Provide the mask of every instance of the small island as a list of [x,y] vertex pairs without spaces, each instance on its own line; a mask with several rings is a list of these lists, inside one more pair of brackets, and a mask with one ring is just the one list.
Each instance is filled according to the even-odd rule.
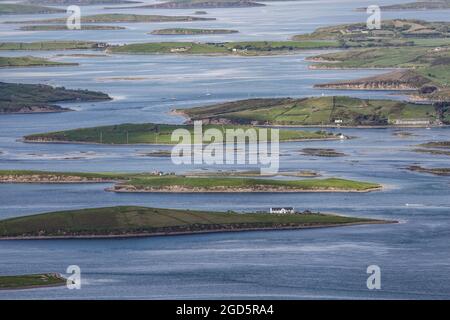
[[25,51],[32,50],[40,51],[63,50],[72,50],[103,49],[107,44],[97,42],[83,41],[43,41],[41,42],[0,42],[0,50],[4,50],[8,51],[15,50],[21,50]]
[[65,13],[66,10],[55,8],[41,6],[33,5],[20,4],[10,3],[0,3],[0,15],[12,15],[17,14],[15,15],[28,14],[46,14],[61,13]]
[[336,150],[328,148],[305,148],[300,151],[304,155],[320,157],[341,157],[346,156],[344,153],[336,151]]
[[85,90],[73,90],[62,87],[52,87],[47,85],[35,84],[21,84],[0,82],[0,114],[23,113],[38,113],[71,111],[70,109],[64,108],[53,104],[57,102],[78,102],[101,101],[112,100],[108,95],[100,92]]
[[409,170],[415,172],[433,174],[431,175],[446,176],[450,176],[450,168],[425,168],[417,165],[413,165],[406,168]]
[[118,26],[95,25],[81,25],[81,29],[70,29],[66,26],[68,25],[61,24],[61,25],[54,24],[52,25],[29,25],[20,27],[19,30],[24,31],[65,31],[63,30],[71,31],[94,30],[100,30],[98,31],[107,30],[124,30],[127,28]]
[[[179,129],[187,129],[191,134],[191,141],[194,142],[193,125],[176,125],[162,124],[144,123],[142,124],[125,124],[76,129],[63,131],[33,134],[24,137],[24,142],[41,143],[82,143],[105,144],[117,145],[130,144],[176,145],[180,141],[172,141],[171,137],[174,130]],[[338,140],[342,137],[327,132],[321,131],[279,130],[279,142],[322,140]],[[249,126],[221,125],[203,125],[204,132],[210,128],[217,129],[225,135],[226,129],[241,129],[246,130],[254,127]],[[259,135],[260,128],[254,128]],[[268,129],[268,137],[270,141],[270,129]]]
[[60,66],[70,66],[79,65],[76,63],[65,63],[54,61],[48,60],[48,59],[29,56],[22,57],[0,57],[0,68],[17,67],[37,67]]
[[152,31],[151,34],[156,35],[201,35],[222,34],[227,34],[238,33],[238,31],[236,30],[218,29],[202,29],[182,28],[169,28],[165,29],[161,29]]
[[187,210],[165,209],[130,206],[98,208],[46,213],[2,220],[0,222],[0,240],[57,239],[83,238],[87,239],[162,236],[205,233],[274,230],[287,230],[343,226],[367,224],[375,224],[396,223],[392,221],[340,216],[328,214],[306,212],[294,214],[278,214],[219,212]]
[[432,142],[424,143],[417,146],[419,147],[413,150],[413,151],[421,153],[425,153],[435,155],[441,155],[450,156],[450,141],[435,141],[437,142]]
[[30,289],[62,286],[66,285],[67,281],[64,277],[57,273],[44,273],[42,274],[11,275],[6,276],[4,275],[0,275],[0,290],[9,290]]
[[382,186],[375,183],[362,182],[335,178],[319,179],[285,180],[226,177],[221,178],[217,177],[196,177],[174,176],[165,176],[134,178],[128,181],[118,183],[112,187],[107,189],[107,191],[117,192],[138,193],[144,192],[149,193],[262,193],[279,193],[334,192],[344,192],[348,193],[359,192],[368,192],[381,190]]
[[173,111],[188,118],[187,123],[197,120],[212,124],[242,124],[265,125],[294,126],[327,126],[338,127],[342,126],[359,127],[382,126],[426,127],[442,121],[446,122],[449,114],[447,110],[437,108],[430,104],[418,104],[399,101],[387,100],[362,99],[343,96],[323,96],[321,97],[299,98],[272,98],[242,100],[186,109],[178,109]]
[[[206,21],[215,20],[215,18],[207,18],[187,16],[174,16],[152,15],[124,14],[115,13],[111,14],[100,14],[81,16],[81,23],[130,23],[159,22],[178,22],[201,21]],[[53,23],[66,24],[66,18],[55,18],[53,19],[32,20],[26,21],[8,21],[4,23],[17,24],[55,24]]]
[[171,1],[160,3],[145,5],[141,6],[125,7],[107,7],[107,9],[199,9],[222,8],[238,8],[257,7],[261,7],[266,5],[248,0],[184,0],[182,1]]

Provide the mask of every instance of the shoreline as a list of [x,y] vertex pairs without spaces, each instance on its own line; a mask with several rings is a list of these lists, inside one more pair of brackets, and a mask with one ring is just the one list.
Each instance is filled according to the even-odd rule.
[[149,237],[170,236],[176,236],[219,233],[238,232],[267,231],[283,231],[292,230],[311,229],[326,228],[350,226],[366,225],[396,224],[400,222],[393,220],[371,220],[364,222],[339,223],[331,224],[305,225],[282,227],[265,227],[253,228],[231,229],[204,230],[190,231],[143,233],[114,234],[106,235],[80,235],[58,236],[26,236],[4,237],[0,237],[0,241],[23,240],[65,240],[88,239],[118,239],[141,238]]

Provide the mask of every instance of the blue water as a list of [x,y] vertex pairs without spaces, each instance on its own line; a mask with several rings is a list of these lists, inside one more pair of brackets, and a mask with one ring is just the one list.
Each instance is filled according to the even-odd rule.
[[[396,129],[332,129],[357,138],[352,140],[281,144],[281,170],[314,170],[326,177],[340,177],[384,184],[384,191],[364,194],[116,194],[104,191],[110,184],[38,185],[0,184],[0,219],[58,210],[119,205],[130,205],[248,212],[282,206],[363,217],[398,220],[397,224],[291,231],[252,232],[110,240],[0,241],[0,274],[51,272],[65,273],[67,266],[77,264],[82,269],[82,290],[55,288],[0,292],[0,298],[17,299],[85,298],[90,299],[124,298],[153,299],[176,298],[298,299],[303,298],[373,298],[450,299],[450,178],[410,172],[404,168],[415,163],[429,167],[448,167],[450,157],[421,154],[412,151],[417,144],[429,141],[450,139],[450,128],[408,129],[415,135],[403,138],[393,135]],[[138,172],[155,170],[185,172],[196,169],[215,170],[228,167],[176,166],[167,158],[154,158],[141,155],[149,151],[168,149],[168,146],[118,146],[27,144],[20,141],[22,135],[53,130],[129,122],[182,123],[183,118],[169,114],[172,109],[252,97],[298,97],[330,93],[311,88],[318,83],[378,74],[383,71],[328,71],[309,70],[305,57],[319,53],[315,51],[286,56],[257,57],[143,56],[117,55],[102,57],[70,57],[76,51],[44,52],[4,52],[0,55],[32,55],[81,64],[77,67],[0,69],[1,81],[49,84],[103,91],[115,98],[111,102],[66,104],[78,112],[54,114],[6,115],[0,117],[0,169],[26,169],[88,171],[123,171]],[[35,32],[16,31],[17,25],[0,24],[0,41],[31,41],[51,39],[88,39],[118,43],[127,42],[160,41],[168,38],[148,35],[151,30],[171,26],[214,27],[238,29],[240,34],[199,37],[178,37],[174,40],[219,41],[237,40],[286,39],[291,35],[311,31],[320,26],[365,20],[365,14],[351,10],[371,3],[367,1],[311,1],[271,3],[262,8],[206,10],[218,21],[181,24],[129,24],[125,31]],[[448,21],[448,11],[385,13],[384,18],[403,17]],[[345,153],[345,158],[318,158],[301,155],[299,151],[305,147],[329,147]],[[371,291],[366,288],[366,267],[374,264],[380,266],[382,273],[382,290]],[[388,92],[370,91],[352,92],[341,91],[337,93],[361,97],[405,98]],[[138,13],[175,15],[190,14],[190,10],[142,10]],[[1,21],[37,19],[43,16],[0,16]],[[84,13],[102,12],[100,7],[82,7]],[[392,0],[379,3],[397,3]]]

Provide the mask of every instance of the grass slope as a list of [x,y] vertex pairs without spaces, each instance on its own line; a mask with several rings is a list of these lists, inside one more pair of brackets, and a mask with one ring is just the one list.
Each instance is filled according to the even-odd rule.
[[61,275],[54,273],[48,273],[44,274],[34,274],[22,275],[4,276],[0,276],[0,290],[6,290],[23,289],[44,287],[61,286],[66,284],[66,280]]
[[65,63],[53,61],[43,58],[34,57],[28,56],[22,57],[0,57],[0,68],[5,67],[23,67],[46,66],[57,66],[78,65],[75,63]]
[[236,231],[241,229],[276,228],[293,228],[350,224],[361,223],[382,222],[375,220],[328,215],[315,214],[295,215],[243,214],[150,208],[130,206],[88,209],[47,213],[4,220],[0,221],[0,238],[13,237],[31,237],[46,236],[50,237],[91,236],[98,236],[143,235],[200,232],[225,231]]

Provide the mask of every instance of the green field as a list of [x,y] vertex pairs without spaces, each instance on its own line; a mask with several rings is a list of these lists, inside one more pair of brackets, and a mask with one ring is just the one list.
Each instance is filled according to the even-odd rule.
[[105,237],[143,235],[205,232],[268,229],[297,228],[321,227],[350,224],[381,223],[385,221],[320,214],[315,213],[279,215],[269,214],[246,214],[184,210],[150,208],[130,206],[87,209],[47,213],[9,219],[0,221],[0,238],[15,237],[27,238],[40,237],[67,237],[76,236],[80,237],[101,236]]
[[17,14],[43,14],[60,13],[64,13],[67,11],[60,9],[41,6],[23,4],[1,3],[0,4],[0,15]]
[[214,43],[180,42],[139,43],[112,47],[107,48],[109,52],[116,53],[139,54],[221,54],[252,55],[262,55],[286,53],[293,52],[298,50],[335,48],[339,46],[338,42],[334,41],[255,41],[251,42],[236,42]]
[[[177,129],[187,129],[191,134],[192,142],[194,142],[193,125],[171,125],[146,123],[144,124],[124,124],[89,128],[85,128],[63,131],[35,134],[26,136],[25,140],[29,142],[63,142],[86,143],[119,144],[178,144],[178,141],[171,141],[173,131]],[[323,139],[336,138],[336,136],[326,132],[313,132],[294,130],[280,130],[279,135],[280,141],[294,141],[314,139]],[[203,131],[212,128],[218,129],[223,133],[228,129],[250,129],[253,127],[247,126],[235,126],[203,125]],[[255,128],[259,134],[260,128]],[[267,136],[270,138],[270,128]]]
[[44,41],[42,42],[0,42],[0,50],[64,50],[87,49],[98,49],[101,45],[100,43],[83,41]]
[[201,35],[206,34],[204,35],[213,34],[226,34],[237,33],[239,32],[235,30],[221,29],[204,29],[184,28],[169,28],[165,29],[160,29],[152,31],[151,34],[156,35]]
[[59,286],[65,285],[67,280],[58,274],[52,273],[47,273],[45,274],[38,274],[20,275],[4,276],[0,276],[0,290],[6,290],[23,289],[44,287]]
[[299,192],[306,191],[346,191],[350,192],[355,191],[368,191],[380,189],[381,185],[374,183],[362,182],[335,178],[319,179],[285,180],[265,179],[243,178],[226,177],[222,178],[218,177],[195,177],[173,176],[159,176],[157,177],[133,178],[131,180],[115,186],[111,191],[147,191],[188,192],[189,190],[197,192],[274,192],[282,191],[286,192],[293,191]]
[[27,56],[22,57],[0,57],[0,68],[5,67],[23,67],[46,66],[63,66],[78,65],[75,63],[64,63],[55,61],[47,60],[49,59]]
[[236,101],[208,106],[176,110],[183,113],[192,120],[207,119],[211,121],[229,120],[233,123],[252,123],[278,125],[334,125],[336,120],[342,120],[341,125],[391,125],[397,120],[424,118],[434,122],[438,117],[433,105],[418,104],[389,100],[369,100],[340,96],[330,97],[300,98],[296,99],[289,98],[271,99],[255,99]]

